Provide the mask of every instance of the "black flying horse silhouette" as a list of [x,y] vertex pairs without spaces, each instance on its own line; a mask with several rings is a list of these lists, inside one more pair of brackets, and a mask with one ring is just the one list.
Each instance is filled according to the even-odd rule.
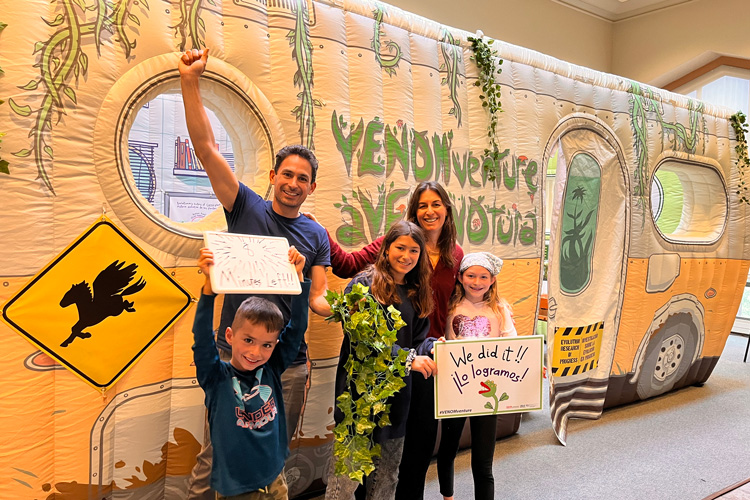
[[146,282],[142,277],[132,285],[128,286],[135,277],[137,267],[135,263],[125,266],[125,262],[120,262],[116,260],[99,273],[93,282],[93,296],[87,281],[72,285],[60,302],[60,306],[64,308],[72,304],[77,305],[79,320],[72,326],[70,336],[60,345],[66,348],[76,337],[89,338],[91,334],[82,330],[99,323],[108,317],[120,315],[123,311],[135,312],[134,302],[125,300],[124,296],[135,294],[145,288]]

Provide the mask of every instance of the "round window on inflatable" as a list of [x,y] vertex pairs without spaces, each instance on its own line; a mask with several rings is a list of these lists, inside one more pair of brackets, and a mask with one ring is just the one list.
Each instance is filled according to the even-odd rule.
[[665,157],[658,164],[652,177],[650,194],[651,214],[656,228],[665,240],[675,243],[693,243],[710,244],[719,240],[727,223],[728,205],[726,188],[718,166],[711,163],[701,163],[680,158]]
[[[196,156],[188,135],[184,117],[182,97],[178,94],[162,93],[146,103],[139,109],[128,134],[128,161],[133,181],[142,198],[149,202],[158,212],[179,223],[198,222],[216,210],[220,205],[214,194],[205,170]],[[206,108],[220,153],[234,170],[234,155],[230,136],[222,122],[212,110]]]
[[[94,132],[94,156],[97,175],[108,202],[120,221],[137,236],[160,250],[177,256],[194,257],[201,245],[203,231],[224,229],[226,225],[221,206],[214,194],[204,168],[196,157],[187,131],[177,68],[178,54],[166,54],[145,61],[124,74],[109,91],[101,107]],[[237,69],[214,58],[201,79],[201,95],[209,116],[220,153],[226,158],[238,179],[263,195],[268,192],[268,173],[273,167],[274,145],[285,143],[281,125],[270,103],[250,80]]]

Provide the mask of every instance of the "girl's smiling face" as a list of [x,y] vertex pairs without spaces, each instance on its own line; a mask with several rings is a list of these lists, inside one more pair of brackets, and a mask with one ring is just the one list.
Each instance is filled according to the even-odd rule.
[[490,271],[481,266],[475,265],[466,269],[463,273],[459,274],[458,279],[462,285],[467,299],[473,303],[482,302],[486,293],[495,281],[495,277],[491,275]]
[[392,242],[387,251],[386,256],[394,279],[397,284],[403,284],[405,276],[416,266],[419,260],[420,252],[420,246],[411,236],[400,236]]

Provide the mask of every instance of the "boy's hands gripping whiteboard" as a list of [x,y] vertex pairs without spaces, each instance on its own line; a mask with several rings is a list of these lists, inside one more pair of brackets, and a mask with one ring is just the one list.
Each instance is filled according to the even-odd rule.
[[301,287],[294,265],[290,263],[288,255],[289,245],[286,238],[238,234],[219,232],[204,232],[205,246],[213,252],[214,264],[210,271],[211,286],[214,293],[285,294],[301,294]]

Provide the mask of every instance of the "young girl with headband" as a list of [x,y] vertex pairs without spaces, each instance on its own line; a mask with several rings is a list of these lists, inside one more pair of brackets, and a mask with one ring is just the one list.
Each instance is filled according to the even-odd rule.
[[[458,282],[448,308],[448,315],[445,336],[447,340],[474,338],[508,337],[517,335],[512,318],[512,311],[508,302],[499,296],[496,278],[503,264],[502,260],[486,251],[464,255],[459,267]],[[492,468],[497,420],[497,415],[470,416],[471,440],[471,464],[474,483],[474,499],[479,500],[494,500],[494,481]],[[454,462],[466,417],[443,419],[437,466],[440,490],[445,500],[453,500]]]

